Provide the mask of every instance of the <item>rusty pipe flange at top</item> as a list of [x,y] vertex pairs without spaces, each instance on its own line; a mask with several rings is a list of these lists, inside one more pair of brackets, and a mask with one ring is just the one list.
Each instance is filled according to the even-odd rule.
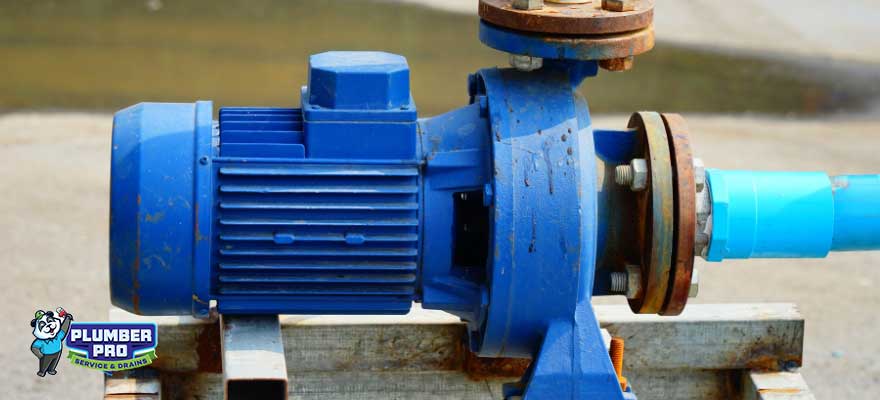
[[532,10],[523,10],[513,7],[514,0],[479,0],[479,16],[485,21],[508,29],[545,34],[568,35],[597,35],[616,34],[641,30],[651,27],[653,20],[654,0],[634,0],[634,10],[617,12],[603,9],[601,0],[596,0],[579,3],[564,3],[544,2],[543,7]]
[[672,156],[674,195],[674,229],[675,235],[673,240],[672,267],[668,291],[668,297],[660,313],[669,316],[679,315],[683,310],[689,298],[694,261],[694,244],[696,232],[696,191],[693,158],[688,136],[688,129],[685,121],[679,114],[662,114],[666,129]]
[[662,312],[666,303],[672,269],[674,239],[675,193],[672,154],[664,120],[658,112],[641,112],[633,114],[627,126],[637,132],[637,147],[639,156],[647,161],[649,174],[646,190],[634,192],[636,200],[636,239],[634,243],[637,247],[641,269],[641,297],[629,299],[629,304],[634,313],[655,314]]
[[630,11],[614,11],[603,9],[601,1],[597,0],[578,3],[563,3],[543,2],[541,8],[530,10],[514,8],[514,0],[479,0],[479,14],[482,20],[480,38],[483,43],[495,49],[518,55],[554,59],[597,60],[602,68],[612,71],[622,71],[632,68],[633,57],[650,51],[654,46],[653,12],[654,0],[632,0],[635,8]]

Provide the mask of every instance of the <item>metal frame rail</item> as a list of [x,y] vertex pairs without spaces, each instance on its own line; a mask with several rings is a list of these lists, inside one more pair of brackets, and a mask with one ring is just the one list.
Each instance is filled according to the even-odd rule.
[[[187,317],[139,317],[114,308],[109,315],[112,321],[155,321],[159,328],[158,358],[151,368],[117,373],[105,378],[105,399],[209,399],[236,398],[226,385],[238,381],[244,393],[277,396],[303,400],[412,398],[501,399],[501,384],[515,381],[529,363],[523,359],[478,359],[467,351],[464,326],[449,314],[418,309],[406,316],[283,316],[279,318],[223,317],[223,322],[198,320]],[[624,372],[640,400],[661,399],[814,399],[798,370],[802,360],[804,321],[793,304],[693,304],[677,317],[633,315],[627,306],[594,306],[604,329],[626,341]]]

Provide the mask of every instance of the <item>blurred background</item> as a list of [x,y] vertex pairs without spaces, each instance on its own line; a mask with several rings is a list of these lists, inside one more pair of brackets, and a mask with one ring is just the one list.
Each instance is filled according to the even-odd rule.
[[[0,359],[7,361],[0,381],[11,398],[99,398],[102,374],[61,363],[58,376],[42,379],[35,376],[37,362],[28,349],[32,338],[28,324],[35,310],[62,306],[81,320],[104,320],[109,306],[107,283],[107,229],[110,133],[113,111],[143,101],[178,101],[213,100],[216,106],[298,106],[300,88],[306,81],[307,55],[328,50],[383,50],[407,56],[411,69],[412,89],[421,116],[435,115],[467,103],[466,75],[482,67],[507,65],[507,56],[482,45],[477,38],[476,0],[330,1],[235,0],[115,0],[0,1],[0,255],[0,310],[12,320],[0,326]],[[646,110],[681,112],[689,120],[696,154],[710,167],[754,169],[823,170],[833,173],[880,173],[880,9],[876,1],[764,0],[659,1],[656,12],[657,48],[636,59],[634,70],[624,73],[601,73],[580,87],[596,116],[596,126],[622,127],[631,111]],[[808,321],[803,372],[818,398],[859,398],[880,391],[880,323],[871,316],[879,303],[880,257],[876,254],[843,254],[824,260],[760,262],[701,263],[701,302],[796,302]]]

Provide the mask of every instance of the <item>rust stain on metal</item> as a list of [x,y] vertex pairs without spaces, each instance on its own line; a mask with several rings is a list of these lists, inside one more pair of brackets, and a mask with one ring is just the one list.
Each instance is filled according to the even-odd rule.
[[660,312],[661,315],[680,315],[688,302],[694,262],[694,246],[696,223],[696,190],[695,186],[692,153],[688,137],[688,128],[683,118],[677,114],[662,114],[672,156],[674,194],[674,231],[672,260],[674,264],[670,273],[670,280],[666,302]]
[[627,71],[633,68],[634,62],[634,56],[628,56],[630,57],[614,58],[615,59],[601,60],[599,62],[599,66],[603,69],[612,72],[620,72]]
[[200,220],[199,216],[199,212],[200,204],[196,201],[194,208],[194,237],[195,241],[198,242],[206,239],[201,233],[200,229],[199,220]]
[[627,126],[631,129],[636,129],[641,148],[649,167],[648,188],[636,194],[636,236],[634,241],[635,251],[640,254],[640,265],[642,269],[643,298],[629,299],[629,306],[634,312],[644,314],[654,314],[660,312],[666,300],[672,267],[674,229],[674,191],[671,155],[664,122],[660,114],[653,112],[634,113]]
[[204,324],[198,334],[196,350],[197,358],[197,365],[198,371],[205,372],[222,372],[222,364],[220,343],[221,339],[219,323]]
[[521,378],[525,373],[531,363],[532,359],[516,358],[491,358],[479,357],[469,349],[467,335],[463,332],[458,343],[455,353],[455,362],[452,363],[456,369],[464,372],[468,379],[479,381],[482,380],[502,378]]
[[728,355],[732,360],[741,362],[743,355],[747,356],[744,362],[746,369],[767,372],[780,371],[791,368],[796,368],[802,366],[802,355],[800,350],[794,351],[787,351],[790,347],[776,343],[769,343],[758,341],[750,346],[747,350]]
[[643,54],[653,49],[655,42],[653,24],[643,29],[624,33],[589,36],[572,36],[558,35],[543,37],[542,41],[552,46],[563,48],[571,48],[579,59],[596,60],[603,60],[628,57]]
[[757,392],[761,394],[798,394],[802,392],[802,390],[797,388],[767,388],[763,389],[758,389]]
[[493,379],[502,379],[506,378],[517,379],[523,376],[531,363],[531,359],[515,358],[489,358],[479,357],[469,349],[467,335],[463,330],[451,352],[447,343],[441,344],[442,348],[431,350],[436,354],[444,354],[441,358],[433,359],[429,365],[424,365],[423,354],[415,354],[411,355],[419,360],[413,360],[413,364],[419,364],[419,368],[423,370],[433,370],[462,371],[468,379],[478,381]]
[[601,0],[580,4],[566,4],[546,2],[540,10],[520,10],[513,7],[513,0],[479,0],[478,13],[483,20],[496,25],[515,30],[540,33],[570,35],[599,35],[632,31],[646,28],[653,22],[654,0],[634,0],[633,11],[619,12],[602,9]]
[[793,364],[799,367],[802,365],[802,359],[800,356],[782,357],[782,358],[772,355],[758,355],[749,359],[746,364],[746,368],[749,369],[761,371],[780,371],[788,364]]
[[523,376],[531,363],[531,359],[509,358],[486,358],[478,357],[472,352],[465,350],[466,353],[462,367],[463,371],[470,380],[482,380],[498,378],[519,378]]
[[161,211],[159,211],[153,214],[146,213],[145,217],[145,222],[152,223],[157,223],[164,219],[165,213]]

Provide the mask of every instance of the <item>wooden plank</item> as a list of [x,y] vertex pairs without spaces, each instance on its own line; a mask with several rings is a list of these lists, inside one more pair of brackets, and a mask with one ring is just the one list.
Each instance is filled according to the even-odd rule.
[[802,376],[796,372],[766,372],[754,371],[744,375],[744,400],[813,400],[815,399]]

